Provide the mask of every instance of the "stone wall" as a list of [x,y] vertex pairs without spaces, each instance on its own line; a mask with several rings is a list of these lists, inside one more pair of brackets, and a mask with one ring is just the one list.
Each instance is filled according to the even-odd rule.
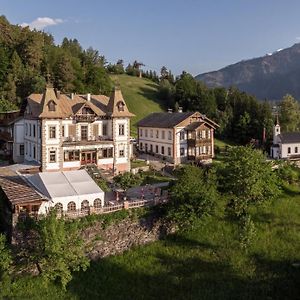
[[127,218],[116,224],[114,224],[105,229],[102,228],[102,224],[98,223],[91,227],[87,228],[82,231],[82,236],[87,246],[87,252],[90,259],[95,260],[107,256],[119,254],[129,249],[134,246],[146,244],[160,239],[175,231],[169,224],[152,216],[138,220],[134,220]]

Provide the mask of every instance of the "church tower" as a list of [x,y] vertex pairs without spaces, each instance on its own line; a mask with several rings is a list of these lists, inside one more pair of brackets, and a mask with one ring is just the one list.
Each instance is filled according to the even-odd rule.
[[278,144],[278,135],[279,135],[281,130],[280,127],[279,123],[278,114],[276,116],[276,120],[274,125],[273,128],[273,143],[274,145]]

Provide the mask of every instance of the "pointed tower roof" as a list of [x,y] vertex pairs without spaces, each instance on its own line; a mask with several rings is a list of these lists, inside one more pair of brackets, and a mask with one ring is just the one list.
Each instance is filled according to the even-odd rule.
[[[61,117],[63,112],[61,110],[60,105],[58,105],[58,100],[54,88],[49,85],[47,85],[42,97],[41,104],[41,113],[38,117],[45,118],[57,118]],[[51,107],[55,107],[52,110]]]
[[280,126],[279,121],[279,117],[277,112],[276,115],[276,116],[274,124],[276,127],[276,125]]
[[135,116],[134,114],[130,113],[128,109],[120,89],[116,87],[115,87],[109,99],[108,106],[107,104],[107,109],[108,115],[112,116],[113,117],[131,117]]

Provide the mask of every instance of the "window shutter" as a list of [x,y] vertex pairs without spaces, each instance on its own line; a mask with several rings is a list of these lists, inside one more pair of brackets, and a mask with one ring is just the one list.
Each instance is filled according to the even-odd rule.
[[94,124],[93,127],[93,134],[96,138],[99,134],[98,124]]
[[71,136],[75,137],[76,135],[76,125],[72,124],[73,125],[69,125],[69,136]]

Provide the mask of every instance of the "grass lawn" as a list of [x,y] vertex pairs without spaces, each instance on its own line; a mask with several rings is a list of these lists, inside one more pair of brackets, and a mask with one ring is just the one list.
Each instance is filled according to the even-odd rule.
[[87,272],[80,272],[75,274],[65,293],[53,285],[44,288],[39,279],[23,280],[22,289],[18,288],[19,298],[43,299],[177,299],[299,299],[300,291],[300,268],[293,267],[291,263],[300,262],[300,191],[298,187],[286,188],[282,196],[268,207],[260,207],[253,210],[253,216],[256,226],[256,239],[247,252],[242,251],[238,242],[239,232],[236,224],[224,216],[224,202],[220,200],[214,216],[204,219],[193,229],[187,232],[170,236],[165,240],[159,241],[142,247],[138,247],[120,255],[103,259],[97,262],[93,262]]
[[152,171],[143,172],[143,181],[141,185],[151,184],[155,183],[168,182],[173,181],[173,179],[169,177],[165,176],[164,176],[158,172],[154,171],[150,170]]
[[153,112],[158,112],[163,110],[162,104],[159,100],[157,95],[157,91],[158,85],[149,79],[141,78],[130,76],[125,74],[121,75],[112,75],[110,76],[113,82],[120,85],[121,89],[123,95],[129,110],[137,116],[132,118],[131,127],[131,135],[137,137],[137,132],[136,123],[141,119]]
[[147,166],[147,163],[143,160],[132,160],[131,163],[131,168],[135,168]]

